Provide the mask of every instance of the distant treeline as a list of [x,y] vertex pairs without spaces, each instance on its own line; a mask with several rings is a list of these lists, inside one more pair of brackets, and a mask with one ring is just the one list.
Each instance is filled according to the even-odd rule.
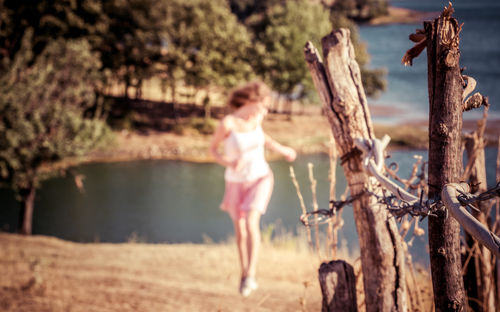
[[110,0],[59,0],[23,1],[1,0],[0,5],[0,74],[5,73],[11,65],[17,53],[26,48],[22,46],[23,39],[31,28],[30,46],[32,50],[32,63],[53,40],[83,40],[99,60],[102,82],[101,87],[118,83],[124,86],[126,97],[131,86],[135,89],[139,98],[143,82],[153,77],[161,78],[163,91],[169,91],[175,98],[176,86],[183,85],[203,89],[214,87],[230,88],[248,79],[262,79],[280,93],[297,99],[314,95],[313,87],[303,57],[303,46],[308,39],[316,43],[333,28],[348,27],[351,31],[367,94],[374,95],[384,88],[384,71],[367,69],[368,57],[365,47],[359,42],[356,26],[353,21],[364,21],[387,12],[387,0],[325,0],[321,1],[303,0]]

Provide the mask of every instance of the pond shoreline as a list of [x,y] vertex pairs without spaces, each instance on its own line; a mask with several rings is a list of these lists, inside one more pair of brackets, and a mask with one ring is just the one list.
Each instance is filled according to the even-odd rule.
[[[209,146],[212,135],[203,135],[193,129],[181,135],[171,132],[154,130],[140,131],[114,131],[114,141],[104,148],[96,150],[84,157],[78,158],[68,158],[53,167],[60,168],[72,166],[83,163],[104,162],[120,162],[142,160],[173,160],[202,163],[211,163],[215,161],[209,154]],[[270,114],[263,122],[264,131],[280,143],[290,146],[297,150],[299,155],[328,154],[330,138],[330,126],[326,118],[320,114],[300,115]],[[393,139],[392,149],[426,149],[427,133],[422,124],[410,126],[401,125],[376,125],[375,130],[377,137],[389,133]],[[280,155],[268,153],[266,157],[270,160],[280,159]]]
[[391,24],[411,24],[420,23],[426,20],[432,20],[438,17],[441,12],[428,12],[413,10],[405,8],[390,6],[388,8],[388,15],[382,16],[377,17],[368,22],[367,25],[376,26],[386,25]]
[[[143,131],[114,131],[114,141],[104,148],[96,150],[84,157],[66,159],[43,169],[62,169],[86,163],[125,162],[143,160],[171,160],[198,163],[210,163],[215,162],[208,152],[211,136],[202,134],[193,129],[181,135],[171,132],[153,130]],[[294,147],[299,155],[328,154],[330,135],[330,126],[326,118],[319,114],[309,114],[289,116],[282,114],[269,114],[263,124],[263,128],[268,134],[279,142]],[[391,137],[389,150],[426,150],[428,142],[427,121],[417,120],[409,123],[393,124],[374,124],[376,138],[387,134]],[[489,146],[497,146],[500,132],[500,120],[493,119],[488,121],[486,132],[487,141]],[[477,126],[477,120],[464,120],[463,133],[475,130]],[[281,159],[279,155],[272,154],[266,154],[269,160]]]

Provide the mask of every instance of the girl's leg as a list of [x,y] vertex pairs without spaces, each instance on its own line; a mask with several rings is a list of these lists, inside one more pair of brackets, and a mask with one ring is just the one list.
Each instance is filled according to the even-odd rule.
[[234,218],[233,221],[235,232],[236,242],[238,249],[240,261],[240,265],[242,274],[242,278],[247,276],[248,266],[248,254],[247,243],[248,237],[247,232],[246,223],[244,218]]
[[246,221],[246,227],[248,235],[247,240],[248,262],[248,268],[246,276],[255,277],[260,246],[261,242],[260,225],[260,221],[261,213],[255,210],[251,210],[248,214]]

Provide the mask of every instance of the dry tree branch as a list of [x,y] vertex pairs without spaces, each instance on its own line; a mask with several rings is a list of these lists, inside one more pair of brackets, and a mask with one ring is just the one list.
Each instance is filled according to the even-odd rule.
[[[316,189],[317,181],[314,177],[313,172],[313,165],[312,163],[308,163],[308,167],[309,179],[311,183],[311,189],[313,205],[313,209],[314,211],[318,211],[318,206],[316,193]],[[315,243],[316,251],[319,258],[320,256],[319,233],[319,227],[317,219],[314,220],[315,232]]]
[[[299,185],[296,178],[294,170],[292,166],[290,166],[290,175],[293,183],[296,189],[297,194],[299,199],[302,212],[303,215],[307,214],[306,209],[303,197],[301,193]],[[307,235],[308,239],[308,243],[311,247],[312,243],[311,232],[309,227],[306,227]]]

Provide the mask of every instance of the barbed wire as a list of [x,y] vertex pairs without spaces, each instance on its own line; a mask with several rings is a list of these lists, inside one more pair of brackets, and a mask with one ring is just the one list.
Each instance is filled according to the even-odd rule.
[[[411,203],[403,200],[398,200],[397,196],[392,195],[383,197],[372,194],[379,199],[379,203],[387,205],[388,209],[395,217],[400,218],[406,215],[414,217],[422,216],[421,220],[427,216],[436,216],[441,212],[445,211],[443,202],[441,200],[440,196],[432,199],[423,200],[423,196],[424,192],[422,191],[420,201]],[[473,204],[482,201],[490,200],[496,197],[500,197],[500,182],[498,182],[496,186],[478,195],[474,195],[457,190],[460,194],[457,198],[463,207],[468,207],[472,210],[480,212],[480,210],[471,204]]]
[[336,216],[336,211],[342,209],[343,207],[351,204],[365,194],[365,192],[362,192],[354,196],[349,197],[348,199],[339,201],[331,200],[329,209],[320,209],[313,211],[308,211],[304,213],[300,216],[300,221],[307,227],[316,222],[319,224],[323,224],[329,222],[329,220]]
[[378,203],[386,206],[388,210],[396,219],[399,223],[406,215],[413,217],[420,217],[420,221],[429,216],[433,216],[435,217],[445,212],[444,206],[439,198],[428,199],[424,200],[424,191],[421,191],[421,195],[419,200],[410,202],[402,199],[395,195],[385,195],[388,193],[385,189],[382,196],[372,193],[371,193],[377,200]]
[[[330,201],[330,209],[319,209],[315,211],[307,211],[300,216],[300,220],[305,226],[309,226],[314,222],[321,224],[328,222],[331,218],[335,216],[335,211],[343,208],[351,204],[365,194],[369,194],[377,199],[377,203],[385,205],[390,213],[400,222],[403,217],[407,215],[414,217],[420,217],[420,221],[429,216],[436,217],[444,213],[447,218],[447,210],[441,200],[440,196],[430,199],[424,199],[424,191],[421,191],[420,197],[418,201],[411,202],[403,200],[392,194],[388,195],[388,191],[384,189],[382,196],[367,190],[345,200],[337,201]],[[482,201],[489,200],[500,196],[500,180],[496,186],[482,193],[475,195],[458,190],[461,194],[457,197],[462,206],[478,211],[472,204]]]
[[[385,137],[380,140],[376,139],[372,140],[361,140],[356,141],[356,145],[361,151],[363,155],[363,166],[368,173],[375,178],[382,190],[382,194],[377,194],[366,189],[357,195],[346,200],[330,202],[330,209],[319,209],[315,211],[304,212],[300,218],[301,222],[307,226],[313,222],[326,223],[330,219],[335,216],[335,211],[341,209],[345,206],[350,204],[364,194],[368,193],[376,198],[377,202],[386,206],[391,215],[400,221],[407,215],[414,217],[420,217],[420,221],[429,216],[443,216],[447,219],[448,211],[441,200],[440,196],[433,198],[424,198],[428,191],[427,178],[427,174],[428,162],[423,160],[421,156],[413,156],[416,159],[409,179],[403,179],[397,176],[398,166],[396,163],[391,163],[388,167],[383,164],[383,152],[390,138]],[[495,197],[500,197],[500,181],[496,187],[475,196],[471,194],[461,193],[459,199],[461,204],[477,211],[477,208],[471,205],[479,201],[489,200]],[[403,184],[406,189],[398,185],[389,179],[389,177],[394,179]],[[385,174],[381,173],[383,167],[385,170]],[[415,194],[419,194],[418,198]]]
[[460,202],[463,206],[469,205],[480,201],[484,201],[492,199],[496,197],[500,197],[500,181],[498,181],[496,186],[478,195],[474,196],[468,193],[463,192],[459,190],[459,191],[461,195],[457,197]]
[[[480,212],[481,211],[472,204],[483,201],[488,201],[496,197],[500,197],[500,180],[495,187],[476,195],[470,193],[471,187],[465,183],[449,183],[441,187],[428,184],[427,174],[428,162],[422,162],[422,156],[416,156],[417,161],[414,165],[410,178],[406,180],[397,177],[398,166],[392,164],[387,167],[384,163],[384,153],[390,139],[386,134],[381,140],[375,139],[357,139],[353,142],[362,154],[362,167],[370,176],[364,190],[356,195],[342,201],[330,201],[330,209],[320,209],[308,212],[304,209],[300,219],[307,228],[312,223],[317,224],[329,222],[335,215],[336,210],[341,209],[345,206],[351,204],[362,196],[367,194],[376,198],[376,203],[386,206],[390,214],[400,222],[407,216],[420,217],[420,222],[428,216],[448,218],[448,211],[457,220],[464,229],[500,259],[500,238],[472,215],[464,207]],[[428,194],[428,187],[433,187],[440,190],[439,196],[425,199],[425,195]],[[404,188],[393,181],[390,177],[404,185]],[[421,172],[417,173],[420,164]]]

